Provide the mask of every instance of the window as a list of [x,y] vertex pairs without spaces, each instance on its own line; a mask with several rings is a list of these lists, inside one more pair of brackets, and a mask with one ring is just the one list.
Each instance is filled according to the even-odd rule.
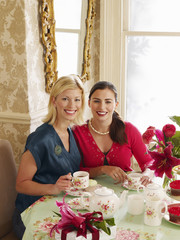
[[85,20],[87,13],[86,8],[87,10],[87,1],[79,0],[54,0],[54,9],[56,24],[55,34],[57,49],[57,67],[58,75],[61,76],[73,73],[76,74],[81,74],[82,68],[83,55],[83,51],[85,32]]
[[180,31],[180,0],[125,0],[123,3],[123,10],[124,18],[122,34],[124,39],[122,48],[125,49],[124,60],[124,74],[123,79],[125,83],[125,96],[126,102],[125,106],[126,114],[125,119],[133,123],[143,133],[149,125],[161,129],[165,123],[172,123],[168,116],[180,115]]

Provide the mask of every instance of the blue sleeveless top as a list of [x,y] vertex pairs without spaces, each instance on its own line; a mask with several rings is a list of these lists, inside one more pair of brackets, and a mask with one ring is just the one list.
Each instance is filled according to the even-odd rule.
[[[28,136],[25,148],[25,151],[28,150],[31,152],[35,160],[37,167],[37,171],[34,176],[32,180],[44,184],[53,184],[57,181],[60,176],[68,174],[70,171],[72,175],[74,172],[79,170],[80,163],[81,157],[78,149],[72,132],[70,128],[68,128],[69,136],[70,148],[68,153],[63,144],[59,136],[56,132],[52,125],[48,124],[49,123],[44,123],[39,127],[32,133]],[[42,196],[33,196],[22,194],[18,194],[16,201],[16,208],[21,212],[23,211]]]

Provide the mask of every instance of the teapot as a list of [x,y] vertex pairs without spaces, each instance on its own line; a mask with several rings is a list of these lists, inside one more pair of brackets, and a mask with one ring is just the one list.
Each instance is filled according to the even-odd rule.
[[[161,186],[159,184],[153,183],[148,184],[146,187],[143,187],[144,192],[144,196],[146,200],[150,200],[155,198],[156,199],[162,199],[160,200],[164,199],[165,195],[165,193]],[[138,187],[137,191],[139,192],[137,193],[140,193],[141,187]]]
[[126,196],[128,191],[126,190],[124,190],[121,194],[120,198],[115,194],[113,189],[110,189],[106,187],[102,187],[95,190],[93,193],[85,192],[81,195],[81,199],[80,201],[82,206],[86,208],[87,208],[87,200],[86,203],[84,197],[87,196],[89,197],[89,206],[88,210],[92,212],[95,211],[99,211],[103,213],[103,215],[104,219],[111,218],[112,218],[117,210],[124,204]]

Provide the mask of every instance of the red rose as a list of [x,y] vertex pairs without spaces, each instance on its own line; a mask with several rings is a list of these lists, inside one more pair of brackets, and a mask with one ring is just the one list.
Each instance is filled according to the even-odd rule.
[[167,137],[171,137],[175,135],[176,131],[176,129],[174,125],[172,124],[166,124],[163,128],[163,130],[162,130],[165,136]]
[[146,129],[148,130],[153,130],[155,134],[155,132],[156,128],[152,126],[151,126]]
[[149,144],[152,140],[152,139],[155,134],[155,127],[150,126],[150,127],[147,128],[146,132],[143,133],[142,137],[143,141],[145,144]]

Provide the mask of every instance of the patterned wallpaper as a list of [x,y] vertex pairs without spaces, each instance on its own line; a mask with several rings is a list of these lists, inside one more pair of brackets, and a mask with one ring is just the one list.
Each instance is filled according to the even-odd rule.
[[41,118],[47,105],[48,96],[45,92],[43,56],[43,51],[40,39],[39,6],[39,1],[23,0],[0,0],[0,14],[1,18],[0,31],[1,32],[0,37],[0,138],[8,139],[11,142],[17,164],[19,163],[21,154],[22,154],[27,136],[34,128],[41,123]]
[[[41,124],[41,120],[44,115],[45,114],[48,102],[48,94],[45,93],[44,66],[43,59],[43,49],[40,38],[41,26],[39,11],[40,5],[40,0],[0,0],[0,17],[1,15],[0,26],[0,138],[9,140],[13,148],[15,158],[17,165],[19,164],[21,155],[23,151],[27,136],[31,132],[39,125]],[[100,1],[96,0],[96,14],[94,27],[94,31],[92,36],[91,53],[91,80],[84,84],[88,95],[88,90],[95,81],[99,80],[99,55],[100,49],[99,42],[100,28],[99,30],[100,10]]]
[[[26,69],[25,36],[25,24],[24,5],[23,1],[9,0],[11,1],[0,1],[0,14],[1,18],[0,31],[1,32],[0,37],[0,95],[1,99],[0,110],[1,112],[12,111],[23,113],[24,112],[28,112],[28,102],[26,96],[27,82],[23,80],[26,78]],[[22,106],[22,102],[24,103]]]

